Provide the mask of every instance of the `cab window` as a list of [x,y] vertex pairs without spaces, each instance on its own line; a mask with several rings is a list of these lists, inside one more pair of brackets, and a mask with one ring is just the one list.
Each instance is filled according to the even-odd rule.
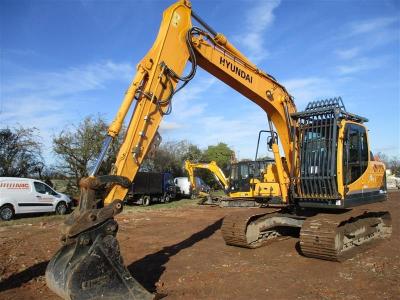
[[364,173],[367,168],[368,164],[368,153],[369,155],[367,137],[365,128],[362,126],[354,124],[346,124],[344,135],[343,160],[343,181],[346,185],[355,182]]
[[50,186],[45,185],[46,193],[50,194],[51,195],[55,195],[53,196],[58,195],[54,190],[49,187]]
[[240,173],[241,179],[247,179],[249,176],[249,165],[247,164],[240,164]]
[[232,165],[231,170],[231,180],[237,180],[238,178],[238,165],[236,164],[234,165]]
[[34,185],[36,192],[43,194],[46,194],[46,189],[44,184],[38,182],[34,182]]
[[46,185],[42,183],[38,182],[34,182],[34,185],[36,192],[43,194],[57,195],[57,193],[49,187]]

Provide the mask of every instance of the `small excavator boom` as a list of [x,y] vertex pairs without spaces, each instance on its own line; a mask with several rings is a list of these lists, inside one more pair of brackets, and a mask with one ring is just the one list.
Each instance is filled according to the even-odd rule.
[[210,171],[214,176],[216,180],[226,192],[229,188],[229,182],[228,180],[225,176],[223,172],[219,167],[215,161],[212,161],[208,163],[202,162],[195,163],[188,160],[186,160],[185,163],[185,168],[188,174],[189,180],[193,189],[196,189],[196,182],[194,172],[195,169],[206,169]]

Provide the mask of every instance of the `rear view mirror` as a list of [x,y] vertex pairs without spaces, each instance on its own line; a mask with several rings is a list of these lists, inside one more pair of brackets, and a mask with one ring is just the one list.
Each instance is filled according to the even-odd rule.
[[272,147],[273,141],[272,137],[268,137],[267,145],[268,151],[272,151]]

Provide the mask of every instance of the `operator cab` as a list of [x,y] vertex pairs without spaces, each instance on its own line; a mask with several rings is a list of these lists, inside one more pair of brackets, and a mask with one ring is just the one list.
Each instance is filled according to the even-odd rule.
[[299,174],[295,177],[296,185],[293,196],[300,206],[306,207],[345,208],[386,200],[386,189],[384,185],[384,165],[379,162],[375,162],[369,157],[370,153],[366,127],[362,124],[368,121],[366,118],[347,112],[340,97],[332,99],[310,102],[305,111],[292,114],[292,118],[296,119],[298,123],[299,154],[298,159],[300,167]]
[[232,194],[232,192],[247,192],[251,190],[251,179],[257,179],[262,181],[265,171],[268,165],[274,163],[274,159],[263,159],[265,160],[249,161],[242,161],[231,165],[230,182],[229,190]]

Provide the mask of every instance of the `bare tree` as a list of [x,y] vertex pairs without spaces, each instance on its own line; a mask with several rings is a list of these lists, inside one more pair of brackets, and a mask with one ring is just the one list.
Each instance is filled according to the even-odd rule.
[[[74,177],[77,185],[78,185],[80,178],[84,177],[88,175],[88,169],[97,157],[101,149],[103,140],[107,133],[108,126],[105,120],[99,116],[96,118],[89,116],[76,126],[62,131],[57,136],[53,138],[53,150],[58,158],[59,162],[57,169],[68,177]],[[123,133],[121,133],[119,138],[114,141],[108,154],[99,171],[99,174],[108,174],[115,160],[118,149],[123,137]]]
[[40,173],[44,167],[43,158],[41,154],[41,149],[42,145],[36,128],[26,128],[21,127],[10,129],[11,128],[0,129],[0,176],[21,177],[28,177],[33,175],[38,172]]
[[393,175],[400,176],[400,158],[397,156],[393,156],[389,157],[389,156],[381,152],[378,152],[376,156],[383,162],[385,163],[387,169],[390,169]]
[[185,174],[183,168],[184,160],[189,159],[193,161],[200,161],[202,153],[200,149],[196,146],[185,140],[182,141],[170,141],[162,143],[159,148],[156,149],[153,156],[146,158],[142,165],[141,170],[147,171],[162,172],[171,172],[175,176],[181,176]]

